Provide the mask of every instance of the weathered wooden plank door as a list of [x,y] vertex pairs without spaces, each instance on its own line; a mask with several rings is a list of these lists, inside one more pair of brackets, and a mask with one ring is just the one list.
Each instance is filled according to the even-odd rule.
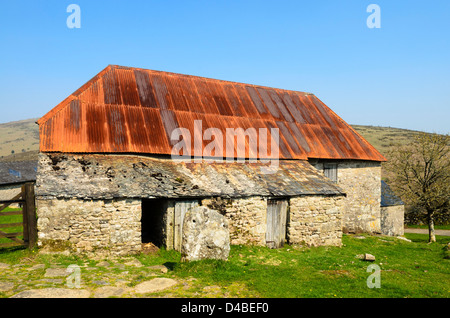
[[266,239],[266,243],[268,247],[273,248],[278,248],[283,246],[285,241],[286,235],[286,225],[287,213],[288,201],[284,199],[278,199],[274,200],[268,200],[267,205],[267,220]]
[[185,215],[187,211],[191,208],[199,205],[197,200],[188,200],[184,201],[176,201],[174,209],[174,249],[181,252],[182,233],[182,229]]

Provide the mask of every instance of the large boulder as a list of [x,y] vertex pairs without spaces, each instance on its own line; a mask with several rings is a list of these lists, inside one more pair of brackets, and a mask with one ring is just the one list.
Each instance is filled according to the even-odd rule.
[[197,206],[188,210],[184,218],[181,252],[183,261],[189,261],[205,259],[218,259],[227,260],[230,249],[230,243],[228,221],[225,217],[218,212],[203,206]]

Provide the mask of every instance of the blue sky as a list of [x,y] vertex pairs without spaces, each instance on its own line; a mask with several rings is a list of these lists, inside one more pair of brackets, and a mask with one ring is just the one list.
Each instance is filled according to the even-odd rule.
[[[213,1],[132,1],[35,0],[31,1],[14,0],[0,3],[0,123],[38,117],[43,115],[109,64],[115,64],[188,74],[314,93],[340,116],[350,124],[386,126],[443,133],[450,133],[450,0],[418,1],[409,0],[383,1],[376,0],[266,1]],[[81,29],[68,29],[66,22],[68,15],[66,9],[72,2],[81,8]],[[369,15],[365,8],[372,3],[379,5],[381,12],[381,28],[368,29],[366,22]]]

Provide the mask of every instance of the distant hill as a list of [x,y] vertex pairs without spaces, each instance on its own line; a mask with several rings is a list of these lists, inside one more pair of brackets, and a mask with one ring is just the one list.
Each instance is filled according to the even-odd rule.
[[21,161],[28,160],[29,152],[37,153],[39,148],[39,131],[36,122],[37,119],[28,119],[24,120],[5,123],[0,124],[0,160],[5,160],[5,157],[10,157],[9,159],[17,158]]
[[[0,124],[0,161],[20,161],[29,160],[37,158],[37,154],[39,149],[39,136],[38,125],[35,123],[37,119],[24,120]],[[411,130],[388,127],[353,125],[351,126],[368,141],[379,151],[384,155],[390,146],[399,145],[409,143],[418,132]]]
[[390,147],[394,146],[403,145],[407,144],[413,141],[415,136],[422,132],[418,131],[390,127],[370,126],[356,125],[352,125],[353,128],[372,145],[382,154],[385,155]]

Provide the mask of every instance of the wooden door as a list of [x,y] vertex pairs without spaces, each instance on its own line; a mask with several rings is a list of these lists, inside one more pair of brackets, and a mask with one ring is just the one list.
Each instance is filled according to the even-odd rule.
[[286,225],[287,213],[288,201],[284,199],[277,199],[275,200],[268,200],[267,207],[267,220],[266,239],[266,243],[268,247],[273,248],[278,248],[283,246],[286,238]]
[[185,215],[187,211],[191,208],[199,205],[197,200],[191,200],[187,201],[177,201],[175,202],[174,213],[174,249],[178,251],[181,251],[182,234],[182,229]]

